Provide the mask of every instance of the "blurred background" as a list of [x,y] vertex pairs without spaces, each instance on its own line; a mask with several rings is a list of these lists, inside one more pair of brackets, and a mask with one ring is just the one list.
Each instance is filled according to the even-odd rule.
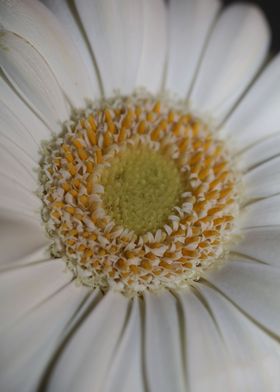
[[[279,15],[280,17],[279,8],[279,4],[280,4],[279,0],[247,0],[248,3],[254,3],[259,5],[263,10],[268,20],[272,30],[272,52],[278,52],[280,49],[280,28]],[[226,4],[236,3],[236,0],[223,0],[223,3]]]

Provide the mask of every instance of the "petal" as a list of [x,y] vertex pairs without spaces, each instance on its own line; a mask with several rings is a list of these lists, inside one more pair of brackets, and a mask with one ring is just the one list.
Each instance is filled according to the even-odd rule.
[[26,39],[44,58],[48,63],[64,91],[75,107],[83,107],[85,104],[85,98],[91,98],[96,95],[97,86],[91,84],[87,70],[83,63],[83,60],[74,46],[67,34],[51,12],[38,1],[30,0],[23,1],[19,0],[10,1],[5,0],[0,2],[0,22],[6,30],[12,31]]
[[227,138],[229,134],[241,150],[264,139],[278,132],[279,132],[280,116],[279,106],[280,96],[279,82],[280,74],[280,55],[278,55],[267,67],[229,118],[224,125],[222,133]]
[[[89,93],[87,85],[83,87],[87,88],[81,88],[81,95],[80,99],[82,99],[84,95],[83,91],[87,91],[91,98],[100,98],[100,89],[99,85],[100,81],[98,79],[96,68],[93,57],[89,50],[88,45],[84,36],[83,28],[80,25],[77,14],[74,9],[73,5],[70,5],[69,1],[65,0],[41,0],[52,12],[59,21],[67,33],[67,38],[70,38],[75,45],[75,51],[77,51],[75,58],[82,60],[84,62],[87,69],[87,75],[86,73],[87,82],[91,88]],[[80,68],[78,72],[82,72]]]
[[139,65],[143,42],[143,14],[142,3],[137,0],[125,0],[117,3],[113,0],[104,0],[101,2],[94,2],[85,0],[76,2],[76,6],[84,26],[98,65],[100,72],[106,97],[112,95],[114,90],[120,89],[122,94],[130,94],[135,86],[138,67]]
[[232,358],[232,367],[231,372],[234,379],[234,387],[236,391],[260,391],[277,391],[280,384],[279,366],[280,360],[280,347],[278,342],[272,339],[269,335],[264,332],[221,295],[214,290],[202,284],[198,284],[197,287],[215,319],[223,338],[225,344]]
[[[38,391],[37,387],[41,376],[47,365],[53,353],[57,348],[61,340],[65,330],[69,322],[85,297],[87,290],[83,287],[76,288],[73,282],[62,289],[23,318],[14,326],[0,334],[0,348],[1,352],[0,361],[0,389],[4,391],[19,391],[24,392]],[[36,290],[32,293],[36,296]]]
[[135,87],[143,87],[153,94],[157,94],[160,90],[162,86],[167,52],[167,28],[165,3],[161,0],[143,0],[143,14],[144,34],[141,58],[141,61],[139,66],[136,85]]
[[279,268],[243,260],[240,257],[239,261],[231,260],[221,269],[212,273],[207,273],[207,280],[223,293],[241,309],[245,312],[258,323],[274,333],[279,335],[280,327],[280,305],[279,301],[280,289],[279,282],[280,276],[280,272]]
[[11,32],[5,32],[1,34],[0,59],[0,64],[7,78],[19,94],[30,107],[38,113],[45,123],[49,125],[50,129],[55,130],[59,129],[59,122],[64,121],[68,118],[68,111],[61,91],[48,65],[38,52],[24,39]]
[[10,266],[15,265],[17,261],[25,258],[32,254],[36,250],[46,245],[48,241],[38,220],[38,224],[25,217],[14,217],[10,216],[9,218],[0,217],[0,246],[1,250],[0,263],[1,268],[3,265]]
[[183,389],[193,392],[209,391],[224,392],[224,385],[231,386],[230,371],[231,366],[230,359],[227,353],[223,342],[216,325],[212,319],[211,314],[201,301],[190,291],[185,290],[178,292],[183,314],[184,326],[184,339],[182,344],[186,354],[186,374],[188,382],[188,389]]
[[260,165],[258,165],[250,169],[243,177],[246,189],[246,197],[254,199],[270,196],[280,192],[280,157],[276,157]]
[[246,229],[254,227],[279,226],[280,224],[280,196],[276,195],[266,199],[258,201],[254,203],[247,206],[243,212],[243,220],[241,224],[242,229]]
[[[128,304],[128,300],[119,294],[109,292],[98,304],[95,309],[89,312],[87,316],[76,332],[71,338],[58,358],[52,373],[51,372],[48,385],[49,390],[76,391],[87,392],[93,388],[97,391],[103,390],[102,386],[106,382],[108,369],[109,369],[115,350],[121,338],[123,329],[125,325]],[[65,369],[67,369],[67,377],[65,377]]]
[[[20,127],[21,130],[28,133],[33,140],[39,144],[43,140],[50,137],[50,131],[49,129],[24,102],[13,90],[3,78],[0,78],[0,100],[4,111],[4,104],[16,119],[10,120],[17,123],[17,125],[19,121],[22,125]],[[12,138],[14,137],[13,133],[8,129],[2,129],[1,127],[1,132],[6,135],[8,135]],[[9,124],[10,128],[15,130],[15,125]]]
[[[76,6],[81,19],[84,26],[100,72],[104,91],[106,96],[110,96],[118,90],[123,94],[129,94],[135,89],[136,83],[149,88],[150,86],[145,83],[150,79],[146,76],[147,66],[152,64],[151,61],[147,62],[147,57],[150,53],[151,43],[146,40],[153,41],[153,48],[162,43],[162,38],[158,43],[157,39],[158,35],[162,33],[162,2],[157,0],[154,5],[149,5],[148,0],[124,0],[117,3],[113,0],[105,0],[101,2],[84,1],[76,1]],[[162,49],[158,49],[155,54],[160,53],[155,64],[156,71],[149,67],[149,71],[155,76],[155,72],[163,69],[162,54]],[[159,19],[159,31],[156,35],[149,24],[154,23],[155,17]],[[161,14],[155,14],[158,10]]]
[[51,260],[37,264],[9,270],[0,273],[0,294],[1,330],[12,326],[23,316],[64,286],[71,280],[72,276],[70,272],[65,273],[65,262],[58,260]]
[[280,236],[280,232],[279,228],[269,227],[264,228],[253,228],[246,230],[242,230],[242,237],[238,243],[232,247],[231,252],[238,253],[245,257],[256,260],[256,262],[260,262],[269,264],[276,267],[280,267],[280,260],[278,256],[280,253],[280,244],[279,240]]
[[168,91],[174,92],[183,98],[187,96],[190,90],[207,38],[210,33],[210,29],[220,8],[220,4],[218,0],[192,0],[188,1],[180,0],[172,0],[169,5],[169,11],[168,15],[169,19],[169,40],[168,45],[169,49],[167,71],[165,87]]
[[147,377],[148,390],[153,391],[169,392],[173,390],[176,391],[182,391],[186,390],[185,385],[182,350],[181,348],[180,321],[177,309],[177,300],[168,292],[157,294],[146,294],[144,298],[145,304],[145,369]]
[[218,121],[221,121],[233,107],[262,64],[266,56],[268,50],[270,39],[269,29],[267,23],[259,9],[252,5],[238,4],[229,7],[223,12],[216,25],[210,38],[209,43],[205,51],[195,84],[190,97],[191,102],[196,109],[202,112],[207,112]]
[[247,149],[243,150],[239,155],[239,159],[238,163],[242,171],[243,170],[247,170],[253,167],[264,163],[270,159],[279,156],[280,148],[280,135],[276,134],[272,136],[258,142],[252,145]]
[[104,392],[114,392],[118,391],[125,392],[144,392],[145,389],[142,366],[141,339],[141,311],[138,298],[134,298],[132,302],[131,309],[120,343],[116,350],[112,363],[108,372],[106,382],[102,390]]

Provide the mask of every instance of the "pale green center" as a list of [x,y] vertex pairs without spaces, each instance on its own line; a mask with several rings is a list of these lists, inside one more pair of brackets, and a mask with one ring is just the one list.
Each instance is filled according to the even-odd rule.
[[148,148],[140,146],[126,149],[125,153],[120,154],[113,159],[110,168],[105,170],[101,180],[104,187],[104,203],[106,211],[113,219],[116,223],[133,230],[139,235],[149,231],[153,232],[165,224],[174,207],[179,204],[181,195],[183,191],[183,185],[181,176],[174,161],[170,158]]

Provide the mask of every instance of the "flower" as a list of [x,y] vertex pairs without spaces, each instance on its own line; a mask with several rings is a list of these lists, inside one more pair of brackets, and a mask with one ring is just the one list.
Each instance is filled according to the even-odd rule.
[[0,386],[2,391],[197,391],[244,391],[278,391],[280,383],[279,310],[279,178],[279,95],[278,80],[279,56],[274,59],[258,74],[267,56],[270,38],[269,28],[260,10],[253,5],[237,4],[222,10],[217,0],[125,1],[43,1],[48,8],[36,1],[4,1],[0,5],[0,62],[1,68],[0,111],[0,240],[1,246],[0,279]]

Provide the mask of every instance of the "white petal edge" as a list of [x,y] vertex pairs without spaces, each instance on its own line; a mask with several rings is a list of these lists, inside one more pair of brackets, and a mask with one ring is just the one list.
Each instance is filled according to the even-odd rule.
[[107,96],[113,95],[115,90],[120,90],[121,94],[130,94],[135,87],[136,79],[142,50],[143,40],[143,5],[142,1],[136,0],[122,0],[120,3],[113,0],[104,0],[101,2],[94,2],[85,0],[75,2],[77,9],[91,45],[100,73],[105,94]]
[[[35,309],[11,328],[0,334],[0,346],[1,350],[0,363],[0,389],[6,391],[37,392],[38,385],[52,355],[58,347],[65,332],[66,327],[87,294],[88,290],[83,287],[76,287],[74,283],[71,283],[65,287]],[[34,295],[36,296],[36,292],[34,289]]]
[[253,203],[248,205],[247,207],[242,210],[241,228],[245,229],[257,227],[280,226],[280,195],[276,195]]
[[173,391],[186,391],[183,359],[181,343],[180,324],[180,319],[177,310],[177,300],[168,292],[145,294],[144,298],[145,308],[145,348],[144,346],[145,354],[144,361],[147,378],[148,390],[153,391],[169,392]]
[[218,122],[222,121],[233,107],[241,95],[249,84],[264,61],[267,54],[270,41],[270,34],[268,25],[261,11],[253,5],[237,4],[228,7],[223,11],[214,28],[203,57],[201,65],[190,96],[190,101],[194,108],[200,112],[208,113],[212,117]]
[[144,87],[151,93],[156,94],[160,92],[162,88],[166,62],[167,48],[167,16],[165,2],[162,0],[143,0],[144,30],[144,38],[141,59],[137,76],[136,87]]
[[241,392],[249,392],[247,391],[261,392],[266,391],[277,392],[280,382],[279,368],[280,358],[280,347],[278,342],[265,333],[257,326],[247,318],[222,296],[212,289],[200,284],[195,285],[204,298],[216,321],[226,346],[232,358],[232,366],[231,371],[234,381],[235,390]]
[[[50,376],[48,386],[49,390],[63,390],[71,392],[75,392],[78,390],[81,392],[87,392],[94,386],[95,391],[101,391],[106,379],[115,350],[121,338],[126,316],[128,305],[128,300],[118,293],[109,292],[88,315],[72,337],[58,359],[55,368]],[[67,369],[68,377],[65,377],[65,369]]]
[[280,257],[278,256],[280,253],[280,244],[279,240],[280,236],[280,228],[268,227],[263,228],[253,228],[242,231],[242,236],[239,242],[232,247],[231,250],[234,253],[241,254],[241,257],[248,258],[254,260],[258,262],[264,263],[280,268]]
[[224,137],[231,137],[232,140],[241,151],[246,148],[259,142],[274,134],[280,132],[280,113],[279,109],[280,95],[279,81],[280,79],[280,54],[273,59],[250,89],[238,106],[224,124],[221,132]]
[[[21,129],[23,128],[29,133],[31,138],[39,145],[40,142],[50,136],[50,131],[45,125],[26,105],[21,99],[4,80],[3,78],[0,78],[0,97],[1,105],[6,106],[10,112],[10,113],[16,118],[12,121],[21,123]],[[13,136],[13,134],[7,130],[11,135],[11,139]]]
[[10,216],[9,218],[0,217],[0,246],[1,250],[0,263],[1,268],[4,264],[6,267],[15,265],[15,262],[31,255],[35,250],[47,245],[48,241],[39,222],[39,218],[37,224],[26,217],[14,217]]
[[[80,27],[74,7],[69,5],[69,1],[65,0],[41,0],[43,4],[48,7],[59,21],[67,33],[67,35],[75,45],[76,57],[81,59],[84,63],[87,70],[86,78],[88,82],[89,86],[91,86],[90,95],[91,98],[100,98],[100,89],[99,84],[100,82],[98,78],[96,69],[93,58],[87,45],[86,40],[83,34],[82,27]],[[82,93],[84,89],[82,87],[80,92]],[[89,92],[86,88],[87,94],[89,94]],[[81,94],[81,98],[83,98],[83,94]]]
[[38,1],[30,0],[20,1],[22,0],[3,0],[0,4],[0,23],[6,30],[10,30],[23,37],[45,58],[67,96],[75,107],[84,107],[85,103],[85,98],[93,98],[100,95],[98,86],[91,83],[93,78],[88,77],[87,69],[84,65],[81,56],[68,35],[54,16],[47,8]]
[[198,298],[189,290],[182,290],[177,294],[181,304],[184,322],[184,342],[181,342],[186,353],[186,375],[188,382],[188,387],[186,390],[193,392],[207,391],[224,392],[224,386],[227,385],[228,392],[235,392],[230,374],[231,362],[219,332],[209,312]]
[[280,289],[279,282],[280,276],[280,272],[279,268],[247,261],[240,256],[239,261],[229,259],[227,264],[221,270],[206,274],[206,279],[216,287],[258,323],[279,336],[280,326],[280,305],[279,301]]
[[6,31],[1,33],[0,42],[0,64],[6,77],[23,99],[44,121],[54,131],[60,130],[60,123],[69,118],[69,113],[64,98],[55,78],[48,65],[43,58],[26,40],[11,32]]
[[280,192],[280,157],[277,157],[266,162],[251,169],[243,175],[243,180],[245,185],[246,193],[246,197],[249,199],[254,199],[271,196]]
[[192,0],[188,1],[180,0],[173,0],[169,2],[168,22],[169,32],[168,39],[168,60],[165,87],[166,90],[176,94],[182,98],[188,97],[203,50],[212,26],[220,8],[220,2],[217,0]]
[[104,392],[114,392],[118,391],[125,392],[145,392],[145,388],[143,376],[142,344],[142,334],[141,327],[142,323],[141,306],[139,298],[134,298],[131,302],[131,310],[119,345],[117,348],[110,367],[105,384],[102,390]]
[[72,274],[66,270],[65,263],[59,259],[42,262],[35,265],[25,266],[0,273],[0,298],[1,326],[0,330],[4,330],[9,327],[9,328],[22,317],[68,283],[72,278]]

